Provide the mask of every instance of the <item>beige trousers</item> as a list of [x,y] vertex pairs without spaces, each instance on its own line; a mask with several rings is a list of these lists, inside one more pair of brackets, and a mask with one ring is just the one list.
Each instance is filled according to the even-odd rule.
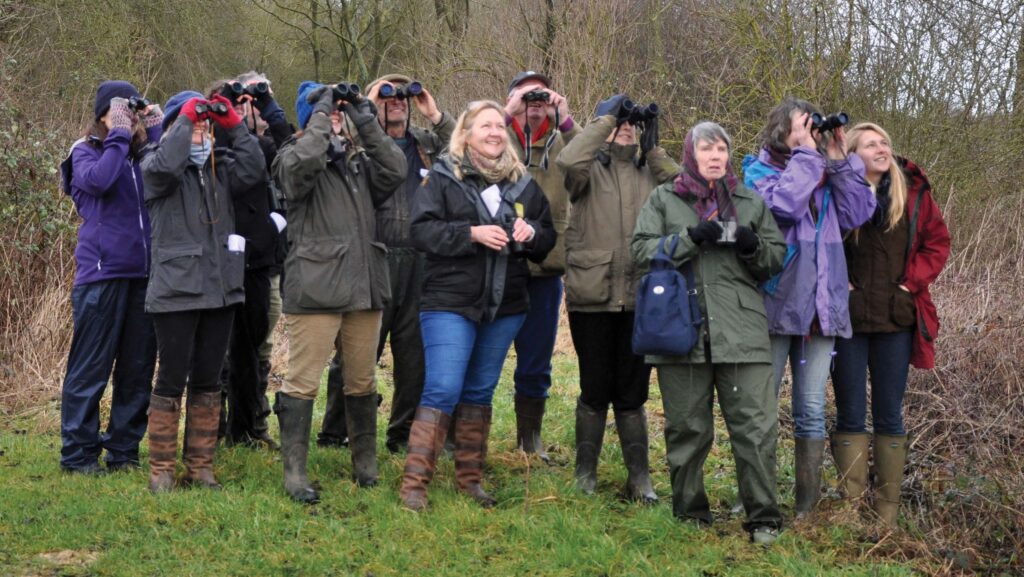
[[287,376],[280,392],[299,399],[313,399],[317,396],[323,371],[332,354],[336,351],[342,356],[344,395],[363,396],[376,393],[375,376],[376,352],[382,318],[382,310],[365,310],[342,313],[324,314],[286,314],[285,318],[289,333],[289,363]]

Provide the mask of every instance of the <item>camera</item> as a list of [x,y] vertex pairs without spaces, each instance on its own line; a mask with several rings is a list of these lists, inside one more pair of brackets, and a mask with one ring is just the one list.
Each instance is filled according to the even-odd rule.
[[629,99],[624,99],[618,112],[617,118],[619,123],[628,122],[634,125],[641,124],[656,119],[660,114],[660,109],[656,103],[652,103],[645,105],[640,105]]
[[423,91],[422,83],[415,80],[407,84],[403,85],[383,84],[379,91],[380,96],[384,98],[392,98],[403,99],[412,98],[420,95]]
[[222,115],[227,113],[228,109],[226,105],[222,102],[211,102],[205,101],[195,106],[195,112],[199,115],[209,114]]
[[348,102],[352,104],[357,104],[359,100],[360,86],[357,84],[342,81],[334,85],[332,89],[333,93],[333,99],[336,101],[340,100]]
[[533,90],[528,92],[522,96],[522,100],[527,103],[534,102],[544,102],[546,103],[550,101],[550,95],[547,91],[539,90]]
[[716,241],[717,244],[722,245],[732,245],[736,243],[737,222],[734,220],[728,219],[730,220],[715,220],[721,226],[722,231],[719,237]]
[[820,132],[825,132],[832,131],[849,123],[849,116],[844,112],[839,112],[826,117],[818,113],[811,114],[811,121],[812,127],[816,129]]
[[133,96],[128,99],[128,108],[133,111],[137,112],[141,112],[145,110],[145,109],[152,104],[146,99],[141,97]]

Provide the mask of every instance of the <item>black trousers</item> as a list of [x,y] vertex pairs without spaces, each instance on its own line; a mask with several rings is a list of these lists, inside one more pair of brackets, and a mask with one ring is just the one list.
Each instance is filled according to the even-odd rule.
[[602,312],[596,313],[570,312],[568,316],[571,335],[578,358],[580,373],[581,402],[595,411],[605,411],[610,404],[616,410],[622,411],[640,409],[648,399],[651,366],[645,364],[643,356],[634,354],[632,350],[633,312]]
[[[424,354],[419,319],[419,306],[423,275],[424,258],[416,250],[405,248],[391,248],[388,257],[392,299],[383,311],[382,324],[377,353],[379,359],[386,343],[390,342],[393,361],[394,392],[386,439],[389,447],[407,443],[412,421],[422,393],[425,374]],[[321,439],[339,441],[346,438],[343,385],[339,359],[336,355],[329,368],[327,406],[320,435]]]
[[191,392],[202,393],[219,391],[218,378],[228,346],[234,313],[234,307],[216,308],[152,314],[156,336],[159,364],[158,373],[153,393],[159,397],[180,398],[187,387]]
[[259,350],[269,331],[270,281],[267,268],[246,271],[244,280],[245,302],[237,306],[232,329],[228,360],[222,375],[223,394],[227,401],[226,434],[233,440],[240,441],[257,436],[256,423],[267,416],[264,412],[267,404],[262,401],[266,393],[266,383],[261,380],[259,372]]

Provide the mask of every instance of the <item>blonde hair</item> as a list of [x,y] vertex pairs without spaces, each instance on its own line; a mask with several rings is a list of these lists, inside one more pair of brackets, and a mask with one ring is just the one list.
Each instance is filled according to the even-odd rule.
[[[455,175],[459,180],[463,180],[462,162],[467,152],[467,146],[466,139],[477,117],[483,112],[490,109],[499,113],[504,120],[505,112],[504,108],[495,101],[487,100],[477,100],[469,103],[466,110],[459,116],[449,142],[449,153],[453,160],[453,168]],[[507,168],[508,172],[506,177],[510,182],[515,182],[526,173],[526,169],[520,161],[515,149],[510,142],[498,160],[498,166]]]
[[[888,210],[886,231],[892,231],[904,216],[907,196],[907,188],[906,179],[893,151],[889,169],[890,183],[889,193],[891,198]],[[853,127],[847,134],[847,151],[855,153],[865,132],[872,131],[880,135],[889,145],[892,150],[892,140],[887,132],[878,125],[870,122],[862,122]]]

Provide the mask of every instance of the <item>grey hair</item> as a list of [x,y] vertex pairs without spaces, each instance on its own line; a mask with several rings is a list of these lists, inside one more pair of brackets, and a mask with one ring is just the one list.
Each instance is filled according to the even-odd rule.
[[731,137],[722,126],[714,122],[708,121],[703,121],[694,126],[692,130],[692,139],[694,147],[701,141],[712,143],[719,141],[724,141],[730,150],[732,149]]
[[237,75],[236,80],[241,83],[246,84],[252,81],[265,82],[270,86],[271,82],[264,74],[253,70]]

